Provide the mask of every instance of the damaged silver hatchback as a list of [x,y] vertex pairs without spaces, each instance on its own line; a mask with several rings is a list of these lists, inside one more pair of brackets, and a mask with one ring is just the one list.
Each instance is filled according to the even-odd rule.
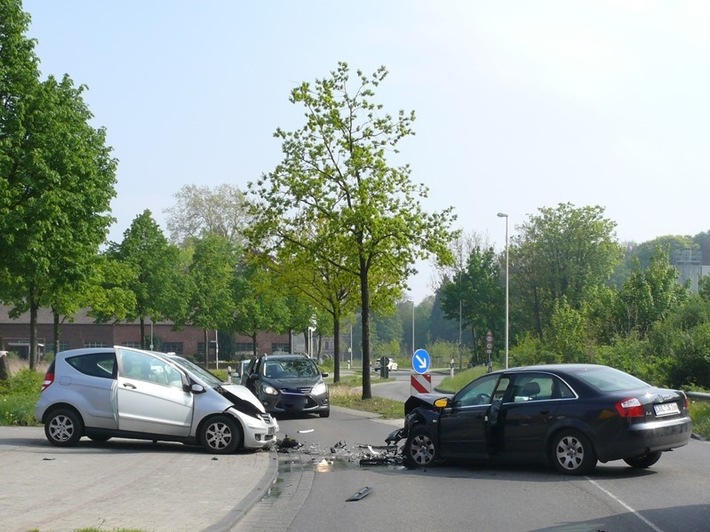
[[62,447],[73,446],[84,436],[96,441],[105,441],[112,437],[179,442],[203,446],[208,452],[224,454],[241,449],[266,449],[274,443],[279,428],[275,419],[267,413],[253,394],[243,386],[224,383],[212,374],[182,357],[117,346],[112,348],[84,348],[60,352],[47,370],[35,412],[36,418],[44,424],[45,435],[51,444]]

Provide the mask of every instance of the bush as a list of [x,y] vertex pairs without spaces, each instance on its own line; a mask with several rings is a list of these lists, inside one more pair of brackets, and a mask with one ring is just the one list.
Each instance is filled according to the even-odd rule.
[[37,424],[34,415],[34,407],[38,399],[44,375],[34,370],[23,369],[9,379],[0,382],[0,425],[28,426]]

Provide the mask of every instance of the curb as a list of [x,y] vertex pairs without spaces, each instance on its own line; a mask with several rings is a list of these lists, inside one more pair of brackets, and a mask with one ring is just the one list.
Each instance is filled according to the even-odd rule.
[[266,494],[273,484],[276,479],[278,471],[278,455],[274,446],[269,452],[269,460],[267,468],[253,490],[217,522],[201,530],[204,532],[218,532],[227,531],[233,529],[237,524]]

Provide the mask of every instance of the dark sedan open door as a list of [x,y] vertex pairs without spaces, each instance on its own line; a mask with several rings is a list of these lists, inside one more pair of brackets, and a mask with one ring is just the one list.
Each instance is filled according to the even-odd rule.
[[509,383],[509,379],[506,375],[493,374],[484,376],[473,381],[454,396],[451,401],[449,406],[442,411],[439,418],[439,444],[441,455],[446,458],[484,458],[488,457],[494,445],[491,428],[497,424],[497,413],[503,394]]

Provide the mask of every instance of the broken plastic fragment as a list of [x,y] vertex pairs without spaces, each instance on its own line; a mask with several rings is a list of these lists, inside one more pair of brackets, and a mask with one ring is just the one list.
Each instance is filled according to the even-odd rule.
[[346,502],[354,501],[358,501],[365,497],[371,492],[372,488],[370,487],[364,487],[347,499],[346,498]]

